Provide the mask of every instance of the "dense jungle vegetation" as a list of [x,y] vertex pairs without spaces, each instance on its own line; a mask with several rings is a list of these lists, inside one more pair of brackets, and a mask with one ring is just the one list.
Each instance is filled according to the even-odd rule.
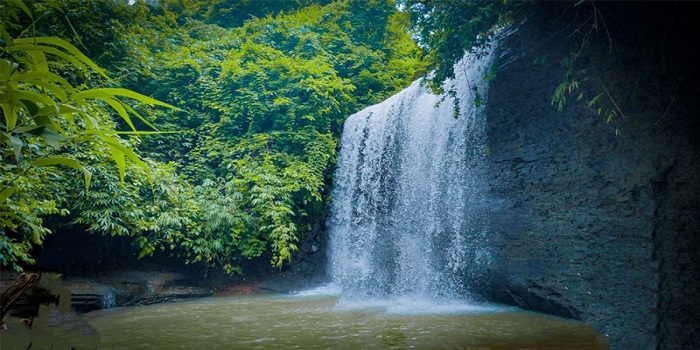
[[[494,26],[507,12],[504,3],[488,1],[446,1],[442,2],[367,0],[310,1],[182,0],[137,1],[47,0],[38,2],[7,1],[0,3],[0,88],[2,159],[0,170],[0,263],[18,269],[33,263],[32,248],[40,245],[48,233],[64,230],[79,230],[95,234],[131,236],[144,257],[166,251],[186,260],[223,268],[228,273],[241,272],[240,260],[266,258],[277,268],[289,261],[300,239],[322,217],[328,203],[338,140],[345,117],[362,108],[381,101],[437,67],[431,86],[437,91],[466,47],[483,44]],[[453,16],[461,11],[483,14],[475,17]]]

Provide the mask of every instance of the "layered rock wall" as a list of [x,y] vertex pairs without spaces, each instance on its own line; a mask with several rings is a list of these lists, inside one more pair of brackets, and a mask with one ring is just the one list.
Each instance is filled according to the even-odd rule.
[[[489,170],[493,254],[490,297],[502,302],[588,322],[610,337],[611,349],[698,349],[698,306],[693,300],[698,300],[700,171],[699,125],[695,99],[698,94],[698,68],[687,57],[698,57],[697,43],[682,40],[695,25],[682,5],[668,8],[654,3],[624,3],[591,8],[600,24],[573,70],[585,70],[580,90],[574,90],[561,112],[551,102],[555,87],[568,78],[560,60],[581,47],[584,32],[592,22],[582,25],[586,9],[572,9],[571,4],[548,4],[534,13],[501,43],[499,72],[492,84],[487,105]],[[599,92],[603,101],[612,96],[617,115],[610,123],[586,105]],[[576,101],[577,92],[585,93],[581,101]]]

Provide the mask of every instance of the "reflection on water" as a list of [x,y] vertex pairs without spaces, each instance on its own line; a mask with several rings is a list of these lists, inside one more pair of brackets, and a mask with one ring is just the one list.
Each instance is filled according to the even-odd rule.
[[108,349],[451,349],[607,349],[607,340],[588,325],[539,314],[498,307],[472,308],[471,312],[465,308],[442,314],[405,314],[389,312],[389,304],[373,303],[352,308],[346,303],[338,303],[338,297],[322,293],[307,293],[294,295],[237,296],[215,297],[185,302],[106,310],[90,313],[84,319],[55,324],[44,323],[30,331],[17,327],[2,333],[1,349],[26,349],[29,341],[33,341],[33,349]]

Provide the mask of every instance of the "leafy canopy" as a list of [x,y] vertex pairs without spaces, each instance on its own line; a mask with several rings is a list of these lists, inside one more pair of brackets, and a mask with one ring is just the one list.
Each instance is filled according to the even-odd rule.
[[[52,45],[44,39],[34,40],[41,46],[52,46],[48,67],[53,79],[33,79],[26,90],[33,92],[33,104],[12,98],[26,124],[36,123],[30,108],[60,105],[50,129],[62,138],[52,149],[50,137],[6,132],[9,136],[22,139],[21,160],[64,158],[59,165],[78,167],[90,182],[89,190],[67,169],[30,166],[13,168],[6,177],[35,194],[7,192],[8,211],[23,217],[30,214],[32,224],[43,229],[46,217],[54,230],[62,230],[66,223],[93,233],[132,236],[143,256],[169,250],[189,262],[221,267],[228,272],[240,272],[242,260],[265,258],[278,268],[291,259],[301,238],[322,218],[328,204],[338,138],[346,116],[366,106],[381,101],[424,74],[427,68],[420,49],[408,35],[409,17],[387,1],[270,2],[169,0],[128,6],[120,2],[64,1],[32,2],[32,9],[41,13],[41,20],[26,20],[26,16],[6,16],[8,27],[29,45],[34,37],[60,40],[66,45]],[[38,71],[36,60],[26,48],[5,50],[27,75]],[[42,240],[18,235],[14,227],[7,247],[40,244]],[[161,128],[179,133],[142,136],[138,129],[155,130],[154,119]],[[162,109],[160,101],[170,101],[180,109]],[[107,76],[115,76],[130,91],[118,87]],[[13,181],[12,175],[23,174]]]
[[[93,173],[80,161],[64,152],[67,147],[87,147],[103,156],[106,148],[117,167],[120,181],[124,182],[127,158],[148,173],[148,168],[136,153],[117,136],[111,113],[116,113],[130,128],[130,133],[138,133],[131,118],[135,118],[152,127],[150,122],[120,97],[126,97],[136,102],[172,108],[176,107],[124,88],[87,88],[84,84],[76,86],[60,75],[52,71],[51,63],[59,62],[86,73],[91,72],[109,80],[107,73],[70,43],[60,38],[37,36],[25,38],[13,38],[6,28],[6,18],[0,24],[0,140],[3,144],[0,174],[0,252],[2,265],[12,265],[18,270],[20,262],[33,262],[28,252],[32,244],[40,244],[49,230],[43,226],[42,214],[67,214],[62,207],[62,198],[46,191],[55,187],[52,171],[39,168],[61,166],[80,170],[83,175],[85,189],[89,189]],[[33,21],[33,13],[22,1],[7,3],[14,5]]]
[[399,0],[399,4],[410,16],[413,24],[412,28],[418,39],[421,46],[426,52],[427,57],[435,71],[426,84],[436,93],[443,93],[442,85],[445,80],[454,77],[454,65],[463,57],[465,52],[477,50],[489,44],[495,32],[501,27],[510,23],[511,11],[515,5],[511,4],[506,0]]

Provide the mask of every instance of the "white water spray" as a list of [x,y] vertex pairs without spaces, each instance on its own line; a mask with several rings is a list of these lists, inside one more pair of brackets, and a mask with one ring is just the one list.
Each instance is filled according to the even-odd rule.
[[484,196],[486,189],[482,174],[485,152],[485,123],[482,109],[474,101],[485,100],[488,86],[483,77],[490,68],[493,52],[488,50],[477,57],[469,54],[455,66],[456,78],[445,84],[456,92],[460,115],[456,120],[454,115],[455,99],[449,96],[435,96],[417,82],[384,102],[367,108],[349,117],[345,123],[338,166],[336,173],[331,216],[329,222],[331,276],[341,290],[342,299],[351,301],[408,298],[433,301],[464,300],[475,283],[479,283],[484,268],[489,262],[489,252],[486,244],[488,220]]

